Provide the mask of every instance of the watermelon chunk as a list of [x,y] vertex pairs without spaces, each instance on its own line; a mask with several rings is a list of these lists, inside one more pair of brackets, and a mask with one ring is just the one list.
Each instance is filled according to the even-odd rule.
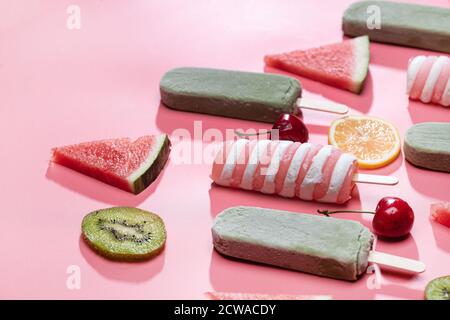
[[360,93],[367,75],[370,56],[369,44],[369,40],[368,36],[361,36],[350,40],[305,50],[299,50],[282,54],[268,55],[264,58],[266,65],[272,67],[280,69],[343,89],[345,89],[356,93]]
[[210,300],[331,300],[331,296],[325,295],[300,295],[278,294],[265,294],[243,293],[216,292],[207,292],[206,295]]
[[431,205],[430,212],[430,218],[435,221],[445,226],[450,228],[450,202],[443,202],[441,203],[436,203]]
[[143,136],[132,142],[129,138],[123,138],[88,142],[56,148],[52,149],[52,161],[99,180],[111,185],[132,193],[137,194],[141,192],[151,184],[158,176],[167,161],[170,151],[170,140],[166,134],[161,135]]

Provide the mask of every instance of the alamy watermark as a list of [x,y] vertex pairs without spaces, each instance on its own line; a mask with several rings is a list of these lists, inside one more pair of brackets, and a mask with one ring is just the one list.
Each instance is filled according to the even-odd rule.
[[369,15],[366,21],[367,28],[370,30],[379,29],[381,29],[381,8],[377,5],[369,5],[367,8],[366,13]]
[[81,288],[81,270],[79,266],[77,265],[69,265],[66,270],[66,272],[68,275],[66,281],[66,286],[68,290],[80,290]]
[[[366,273],[371,275],[367,278],[366,285],[369,290],[377,290],[381,288],[382,284],[382,274],[380,268],[376,263],[369,265],[366,270]],[[375,238],[372,248],[372,250],[375,250],[377,242],[377,238]]]
[[[233,143],[223,143],[226,142],[231,142],[241,138],[235,132],[247,135],[249,140],[269,139],[278,140],[279,134],[279,130],[258,129],[251,128],[245,129],[226,129],[222,131],[216,128],[203,129],[202,121],[194,121],[192,130],[185,128],[176,128],[170,135],[172,145],[171,158],[171,162],[175,164],[211,164],[215,162],[219,164],[223,164],[227,162],[232,162],[238,164],[246,164],[244,163],[256,164],[255,159],[260,163],[267,156],[268,160],[271,151],[269,147],[260,150],[258,159],[248,158],[249,154],[244,154],[251,150],[244,148],[241,153],[230,153]],[[218,153],[222,150],[224,152]]]
[[81,29],[81,8],[77,5],[72,5],[74,4],[67,6],[66,12],[68,15],[66,22],[66,25],[67,29],[72,30],[77,30]]

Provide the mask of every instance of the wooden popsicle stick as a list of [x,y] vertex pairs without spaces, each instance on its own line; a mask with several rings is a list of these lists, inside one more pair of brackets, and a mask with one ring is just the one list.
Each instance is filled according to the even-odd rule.
[[309,109],[319,111],[341,114],[346,114],[349,110],[348,106],[342,104],[326,101],[317,100],[306,98],[299,98],[296,103],[299,108]]
[[415,273],[421,273],[425,271],[426,267],[424,263],[420,261],[402,257],[375,251],[371,251],[369,254],[368,261],[383,266],[385,266],[404,271]]
[[397,177],[380,175],[366,174],[358,173],[354,175],[352,180],[357,183],[381,184],[384,185],[396,185],[399,181]]

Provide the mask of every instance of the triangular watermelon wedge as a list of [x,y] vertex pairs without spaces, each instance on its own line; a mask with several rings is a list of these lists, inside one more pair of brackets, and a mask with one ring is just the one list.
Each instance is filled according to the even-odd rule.
[[166,134],[161,135],[143,136],[132,142],[129,138],[114,139],[88,142],[56,148],[53,148],[52,161],[121,189],[137,194],[141,192],[151,184],[158,176],[167,161],[170,151],[170,140]]
[[272,67],[280,69],[343,89],[357,93],[361,92],[364,81],[367,75],[370,56],[369,44],[369,40],[368,36],[362,36],[350,40],[346,40],[342,42],[305,50],[300,50],[287,53],[272,55],[268,55],[264,58],[266,65]]
[[331,300],[333,297],[326,295],[302,295],[280,294],[266,294],[244,293],[217,292],[206,292],[205,294],[208,299],[213,300]]

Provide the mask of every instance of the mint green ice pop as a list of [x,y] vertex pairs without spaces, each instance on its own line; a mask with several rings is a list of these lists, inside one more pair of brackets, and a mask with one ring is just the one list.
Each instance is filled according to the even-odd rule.
[[426,49],[450,53],[450,9],[446,8],[385,1],[361,1],[354,3],[344,12],[342,26],[343,31],[346,35],[354,37],[368,34],[371,41],[382,42]]
[[450,172],[450,123],[446,122],[423,122],[415,125],[408,129],[405,136],[404,147],[405,158],[411,163],[417,166],[438,171]]
[[348,107],[344,105],[325,101],[317,101],[310,99],[302,98],[302,89],[299,81],[294,78],[282,75],[204,68],[194,68],[184,67],[170,70],[162,77],[160,84],[161,100],[167,107],[177,110],[208,114],[225,117],[273,123],[282,113],[297,114],[301,111],[297,108],[304,108],[342,114],[348,112]]

